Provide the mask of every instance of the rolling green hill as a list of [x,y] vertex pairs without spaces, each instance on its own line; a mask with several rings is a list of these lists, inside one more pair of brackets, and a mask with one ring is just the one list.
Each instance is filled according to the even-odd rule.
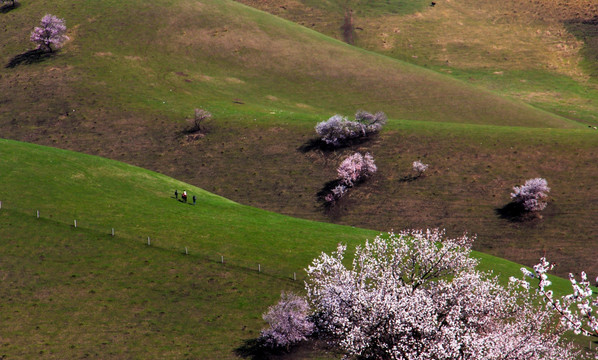
[[[436,72],[377,53],[353,47],[296,24],[232,1],[208,0],[199,2],[191,0],[72,3],[43,1],[23,2],[16,9],[0,13],[0,60],[4,65],[30,48],[29,33],[47,11],[66,19],[71,40],[53,56],[0,69],[0,131],[3,137],[105,156],[166,174],[238,202],[289,215],[385,231],[405,228],[446,227],[451,234],[479,233],[476,249],[529,265],[545,253],[560,263],[559,274],[584,270],[597,275],[598,229],[593,217],[598,209],[596,154],[598,134],[581,123],[590,123],[593,106],[591,97],[578,122],[504,96],[504,88],[492,86],[498,78],[517,92],[523,87],[538,98],[546,95],[536,87],[559,86],[580,94],[586,90],[565,73],[551,79],[553,73],[525,67],[501,74],[481,61],[474,67],[441,67],[423,37],[413,38],[419,59],[429,59]],[[390,117],[388,126],[378,137],[352,148],[329,151],[309,147],[314,138],[313,125],[337,112],[350,115],[360,108],[385,111]],[[335,213],[325,213],[316,194],[335,177],[335,167],[350,151],[372,152],[380,169],[376,177],[351,193]],[[534,176],[546,177],[553,190],[543,220],[520,223],[501,218],[500,210],[509,200],[510,188]],[[185,121],[199,106],[215,114],[206,137],[189,142],[184,133]],[[468,14],[467,28],[476,28],[475,14],[486,14],[482,7],[467,13],[469,2],[455,2],[455,10],[440,13],[445,21],[450,13]],[[403,181],[418,158],[432,165],[428,176],[415,182]],[[156,220],[158,238],[184,223]],[[562,115],[584,100],[579,100],[543,107]],[[86,221],[118,219],[118,211],[91,214]],[[458,47],[456,58],[467,64],[470,46]],[[467,39],[483,43],[482,29]],[[173,246],[188,246],[183,239],[173,239]],[[59,202],[55,209],[78,209]],[[404,9],[395,16],[406,16],[415,9]],[[150,217],[149,206],[141,206],[140,211]],[[465,82],[439,73],[448,71]],[[379,17],[382,10],[363,13]],[[90,198],[104,194],[96,191]],[[209,241],[202,246],[216,246]]]
[[[1,354],[7,358],[75,358],[86,357],[107,359],[186,358],[217,359],[235,358],[244,351],[245,342],[257,337],[264,324],[260,316],[270,305],[276,302],[281,290],[301,291],[304,267],[322,251],[332,251],[338,242],[348,243],[350,248],[376,235],[374,231],[296,219],[241,205],[159,174],[106,159],[2,139],[0,143],[0,200],[0,272]],[[517,264],[480,253],[483,269],[491,269],[504,277],[519,273]],[[196,205],[182,203],[173,197],[173,189],[185,189],[199,198]],[[299,349],[299,358],[328,358],[325,353]],[[561,291],[567,287],[566,281],[555,278],[555,288]],[[297,281],[292,280],[293,272],[297,274]]]

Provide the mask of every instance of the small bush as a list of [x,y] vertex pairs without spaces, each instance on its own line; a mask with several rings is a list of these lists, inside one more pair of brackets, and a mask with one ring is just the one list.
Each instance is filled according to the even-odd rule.
[[545,179],[541,178],[534,178],[526,181],[524,185],[520,186],[515,186],[511,194],[511,198],[514,203],[521,204],[526,211],[534,212],[543,210],[547,205],[546,200],[548,196],[547,194],[550,190]]
[[428,169],[429,165],[424,163],[420,161],[414,161],[412,165],[413,171],[417,174],[416,177],[418,177],[422,176],[427,169]]
[[373,114],[359,110],[355,116],[355,121],[351,121],[337,114],[325,121],[318,123],[315,128],[316,132],[323,142],[332,146],[343,146],[347,145],[353,140],[369,136],[380,131],[382,127],[386,122],[387,118],[383,111]]
[[212,114],[211,113],[207,111],[202,109],[196,108],[194,112],[194,118],[187,121],[191,124],[190,125],[189,132],[193,133],[196,132],[202,132],[203,126],[203,125],[207,119],[208,120],[212,118]]
[[314,325],[308,316],[310,312],[309,305],[305,299],[295,294],[282,292],[280,301],[275,305],[270,307],[267,312],[263,314],[263,319],[269,323],[270,327],[266,329],[262,330],[260,339],[268,346],[273,348],[282,347],[286,348],[306,339],[314,330]]

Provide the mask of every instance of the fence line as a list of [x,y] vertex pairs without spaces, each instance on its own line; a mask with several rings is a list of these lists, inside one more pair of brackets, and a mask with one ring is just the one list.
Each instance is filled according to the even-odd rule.
[[[273,277],[294,282],[304,280],[305,276],[300,279],[297,274],[302,272],[302,270],[286,271],[262,266],[263,264],[257,261],[251,261],[229,256],[225,262],[225,255],[221,253],[214,254],[198,253],[192,253],[192,249],[188,245],[183,248],[163,247],[157,246],[159,240],[153,239],[148,235],[146,245],[173,252],[181,253],[185,255],[191,255],[195,258],[201,259],[205,261],[215,263],[245,271]],[[103,230],[73,219],[71,225],[67,225],[71,222],[58,219],[50,215],[46,218],[40,210],[36,210],[35,215],[37,219],[50,221],[59,224],[69,226],[74,229],[88,230],[97,233],[104,234]],[[0,200],[0,211],[11,211],[19,213],[27,217],[29,212],[23,209],[8,207]],[[105,226],[111,231],[104,233],[108,236],[134,241],[135,239],[126,235],[116,235],[117,229],[113,227]]]

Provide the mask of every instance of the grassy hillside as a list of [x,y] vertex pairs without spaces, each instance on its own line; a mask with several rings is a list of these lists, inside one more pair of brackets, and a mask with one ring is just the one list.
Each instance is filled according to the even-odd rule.
[[[71,40],[58,54],[38,62],[0,69],[0,130],[5,137],[102,155],[167,174],[236,201],[285,214],[382,230],[432,226],[447,227],[451,233],[480,233],[477,249],[532,265],[544,252],[561,263],[560,273],[585,269],[597,274],[595,259],[598,230],[592,217],[597,205],[595,154],[597,134],[579,123],[502,97],[474,86],[388,57],[352,47],[305,28],[234,2],[211,0],[200,2],[178,0],[147,3],[138,1],[71,4],[43,1],[25,2],[13,10],[2,13],[1,61],[5,64],[31,47],[27,40],[30,30],[47,11],[66,18]],[[313,125],[337,112],[349,115],[359,108],[384,111],[392,118],[380,137],[350,149],[324,151],[309,146],[314,137]],[[326,214],[316,195],[335,176],[335,169],[343,156],[355,150],[372,152],[380,169],[376,177],[353,192],[337,213]],[[509,201],[510,188],[536,175],[546,177],[554,191],[542,222],[514,223],[500,217],[497,211]],[[190,142],[186,140],[184,119],[191,116],[195,107],[203,107],[216,115],[205,138]],[[403,181],[412,161],[419,158],[432,165],[429,176],[416,182]],[[532,77],[535,73],[522,68],[522,74]],[[548,78],[540,71],[538,83]],[[560,78],[567,87],[571,79],[564,77]],[[572,86],[580,94],[585,88]],[[572,241],[570,229],[577,229]]]
[[435,70],[564,116],[593,125],[597,125],[598,95],[596,84],[596,43],[595,20],[598,16],[598,8],[595,3],[575,0],[519,1],[462,0],[436,1],[434,7],[430,6],[431,1],[387,1],[384,8],[376,2],[365,1],[321,2],[319,6],[308,0],[280,2],[241,0],[242,2],[304,25],[338,39],[343,39],[342,27],[347,9],[353,9],[354,45]]
[[[268,114],[272,109],[308,113],[349,112],[364,106],[382,108],[392,117],[416,120],[541,127],[579,127],[576,123],[497,96],[491,93],[435,73],[346,45],[294,24],[230,1],[208,0],[201,2],[184,0],[147,3],[137,1],[124,3],[107,1],[100,4],[82,4],[76,8],[57,2],[26,3],[3,15],[2,62],[6,64],[15,56],[29,49],[28,34],[46,11],[66,18],[72,40],[58,56],[40,63],[1,70],[4,109],[0,115],[9,122],[13,117],[33,126],[42,121],[51,122],[79,107],[77,116],[115,123],[117,119],[104,118],[104,109],[116,107],[120,110],[147,111],[181,119],[199,105],[231,114],[241,102],[249,113]],[[15,102],[33,98],[43,101],[38,107],[24,109]],[[48,95],[43,84],[57,83],[57,87]],[[47,104],[56,101],[63,104]]]
[[[352,246],[376,235],[373,231],[295,219],[240,205],[165,176],[105,159],[17,142],[2,140],[0,144],[0,198],[2,202],[0,213],[0,290],[4,299],[0,303],[2,348],[0,353],[8,359],[25,358],[75,358],[86,357],[107,359],[182,358],[220,359],[235,358],[242,350],[246,341],[257,337],[263,324],[260,314],[276,301],[281,290],[301,291],[304,267],[322,251],[332,251],[339,240]],[[483,268],[505,276],[518,273],[519,265],[483,254],[476,254],[482,258]],[[198,196],[198,205],[188,205],[174,199],[171,191],[185,189]],[[296,356],[300,358],[327,358],[325,353],[301,349]],[[567,289],[566,281],[555,278],[555,289]],[[151,236],[151,247],[146,244],[146,236]],[[292,280],[292,272],[297,272],[297,281]],[[225,255],[225,265],[220,263],[221,255]],[[109,235],[113,226],[117,236]],[[261,274],[256,269],[258,262],[262,268]]]

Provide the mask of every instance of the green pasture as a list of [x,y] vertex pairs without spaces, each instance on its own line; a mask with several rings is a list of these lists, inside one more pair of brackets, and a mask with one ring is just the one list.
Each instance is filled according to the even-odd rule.
[[[281,290],[302,291],[303,269],[322,251],[331,252],[338,242],[348,243],[350,248],[376,235],[375,231],[295,219],[240,205],[197,188],[156,173],[102,158],[5,140],[0,141],[0,180],[2,184],[0,218],[0,271],[2,338],[1,352],[7,359],[36,357],[43,358],[191,358],[214,359],[235,358],[247,348],[246,342],[256,338],[264,324],[260,316],[278,297]],[[519,276],[520,265],[476,252],[484,269],[493,269],[495,274]],[[174,188],[198,195],[197,205],[190,205],[174,200]],[[326,357],[325,353],[300,350],[302,358]],[[555,278],[555,291],[567,291],[567,281]],[[146,236],[151,236],[151,246],[146,243]],[[297,272],[297,281],[293,281],[293,272]]]

